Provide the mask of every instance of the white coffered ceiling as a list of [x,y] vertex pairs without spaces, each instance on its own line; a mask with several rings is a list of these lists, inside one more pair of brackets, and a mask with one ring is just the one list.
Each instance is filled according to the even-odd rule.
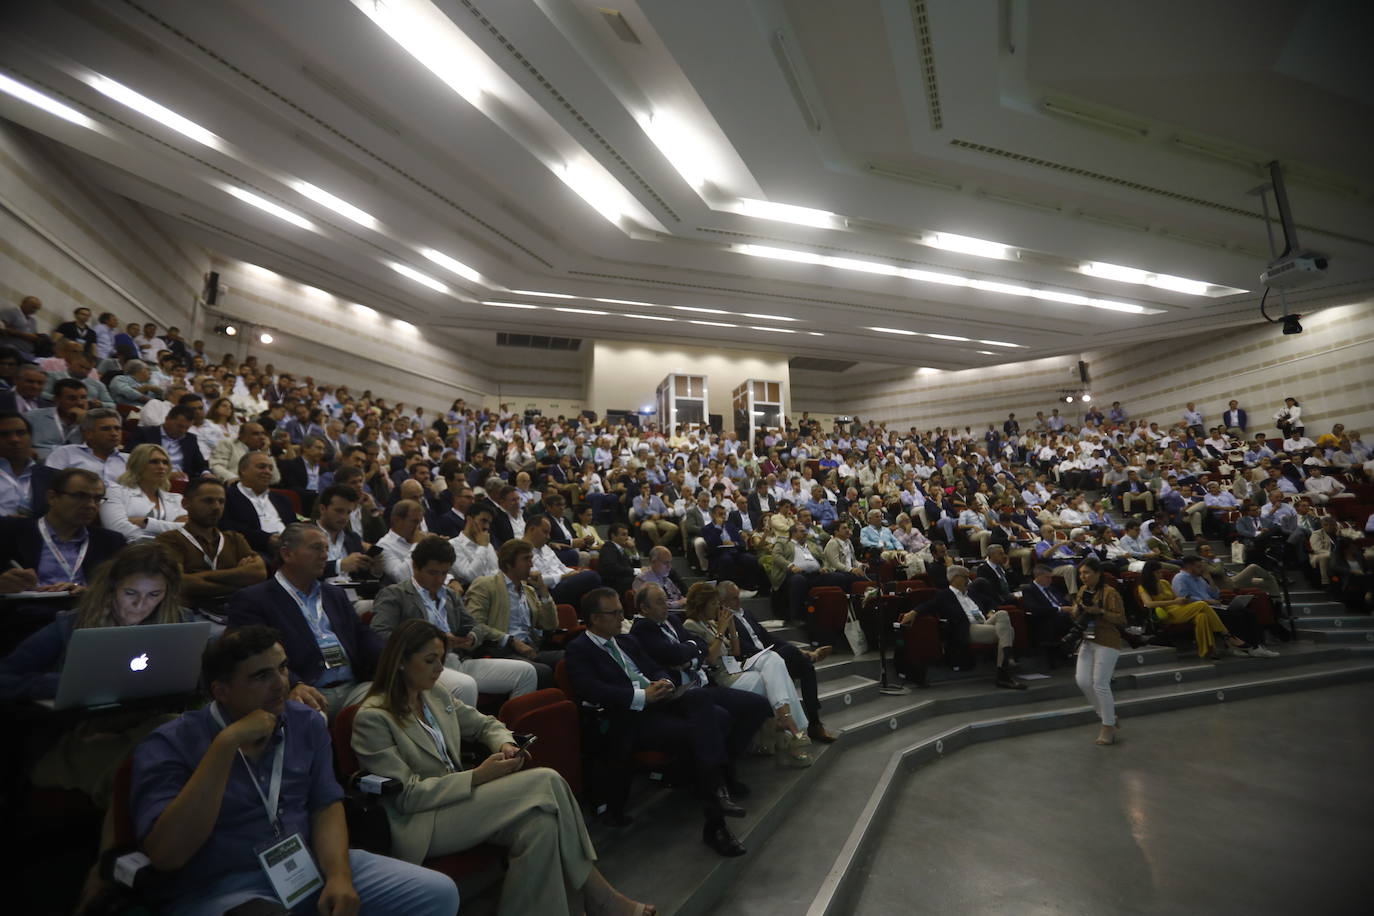
[[[1066,0],[640,0],[222,0],[12,1],[0,15],[0,115],[71,146],[94,180],[150,209],[202,244],[421,325],[469,337],[504,329],[587,337],[659,338],[950,369],[1196,333],[1257,321],[1258,275],[1269,255],[1255,188],[1269,159],[1283,161],[1303,246],[1331,256],[1327,278],[1288,297],[1296,311],[1369,300],[1374,287],[1374,60],[1363,44],[1374,31],[1371,5],[1353,0],[1166,0],[1145,4]],[[194,123],[175,130],[144,98]],[[958,236],[1008,245],[994,254]]]

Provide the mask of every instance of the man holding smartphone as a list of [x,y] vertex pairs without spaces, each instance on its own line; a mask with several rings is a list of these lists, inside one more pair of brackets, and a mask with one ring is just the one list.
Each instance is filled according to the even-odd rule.
[[498,553],[498,573],[480,578],[472,583],[467,594],[467,608],[477,625],[478,642],[491,657],[523,659],[535,667],[540,689],[554,686],[553,670],[563,658],[563,651],[550,648],[549,639],[558,627],[557,610],[548,586],[533,565],[533,544],[517,537],[503,543]]

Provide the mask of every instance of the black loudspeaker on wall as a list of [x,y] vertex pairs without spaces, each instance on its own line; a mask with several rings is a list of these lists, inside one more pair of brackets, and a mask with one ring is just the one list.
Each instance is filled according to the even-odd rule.
[[1081,383],[1085,386],[1089,384],[1089,369],[1087,361],[1078,361],[1078,371]]
[[219,273],[211,271],[207,276],[204,297],[205,304],[212,306],[216,304],[219,292]]

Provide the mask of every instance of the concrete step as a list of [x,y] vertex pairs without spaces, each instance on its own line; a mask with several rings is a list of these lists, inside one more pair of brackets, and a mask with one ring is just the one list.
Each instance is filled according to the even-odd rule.
[[1303,616],[1298,619],[1300,626],[1305,628],[1328,629],[1367,629],[1374,628],[1374,616],[1366,615],[1338,614],[1336,615],[1323,615]]
[[1297,632],[1300,638],[1331,643],[1352,643],[1363,642],[1374,643],[1374,628],[1367,627],[1358,629],[1339,629],[1333,628],[1327,629],[1315,628],[1311,629],[1300,627]]
[[878,691],[879,682],[875,679],[855,674],[846,674],[818,684],[818,694],[823,710],[849,708],[866,703],[880,695]]

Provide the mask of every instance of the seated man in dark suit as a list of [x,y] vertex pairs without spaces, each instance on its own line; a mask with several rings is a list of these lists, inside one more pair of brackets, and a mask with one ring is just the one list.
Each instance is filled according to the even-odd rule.
[[997,663],[996,686],[1023,691],[1027,686],[1011,674],[1012,656],[1015,635],[1010,615],[1002,610],[989,611],[990,607],[980,606],[969,591],[970,574],[967,568],[955,565],[945,569],[949,585],[931,599],[903,616],[901,622],[903,626],[911,624],[918,614],[935,613],[945,625],[946,652],[961,665],[972,664],[969,647],[974,644],[997,644]]
[[571,525],[564,516],[566,504],[563,496],[551,487],[546,491],[542,504],[544,516],[549,520],[550,530],[548,545],[563,563],[569,566],[587,566],[590,558],[588,549],[591,545],[591,538],[578,538],[573,532]]
[[307,509],[315,496],[332,484],[333,475],[324,462],[324,456],[328,446],[323,438],[316,436],[309,436],[303,443],[298,457],[280,462],[281,488],[297,490],[306,502]]
[[430,531],[451,538],[457,538],[465,529],[467,516],[474,502],[473,489],[464,482],[461,473],[453,473],[449,479],[448,489],[442,494],[447,496],[448,508],[438,513],[429,522]]
[[94,472],[79,468],[68,468],[51,475],[46,485],[47,512],[40,518],[0,518],[0,655],[5,654],[25,638],[53,621],[57,611],[72,606],[69,599],[48,599],[33,601],[4,598],[22,591],[74,592],[85,587],[98,566],[115,555],[125,544],[122,535],[95,526],[106,489],[103,480]]
[[789,642],[775,640],[753,615],[741,607],[739,586],[729,581],[721,581],[717,586],[722,607],[729,608],[735,616],[735,629],[739,637],[742,657],[747,658],[769,648],[778,654],[786,664],[788,672],[799,684],[803,711],[808,721],[807,733],[813,742],[832,743],[837,739],[822,723],[815,665],[830,655],[832,647],[824,646],[818,649],[802,649]]
[[319,581],[329,552],[326,536],[317,526],[293,522],[280,537],[280,567],[275,576],[237,593],[227,604],[229,628],[257,625],[273,627],[281,636],[281,644],[286,653],[292,688],[288,696],[334,718],[344,707],[360,702],[367,692],[385,641],[359,618],[341,588]]
[[709,561],[709,571],[712,576],[737,582],[750,598],[764,588],[767,579],[756,557],[748,551],[746,539],[740,529],[727,523],[728,511],[724,505],[716,505],[711,508],[711,522],[701,530],[707,546]]
[[328,540],[328,558],[323,575],[327,580],[338,576],[365,577],[379,577],[382,570],[382,557],[370,557],[364,552],[365,546],[361,538],[350,526],[353,511],[359,506],[360,494],[353,486],[330,485],[320,493],[316,506],[317,525],[325,533]]
[[606,540],[600,549],[597,570],[604,584],[614,589],[619,594],[631,588],[642,562],[634,547],[633,537],[627,525],[617,521],[609,526]]
[[33,456],[31,425],[23,415],[13,411],[0,411],[0,516],[41,515],[47,508],[43,498],[48,474],[44,474],[45,468]]
[[1015,600],[1014,592],[1021,587],[1022,581],[1019,573],[1011,568],[1005,548],[994,543],[988,547],[985,561],[976,567],[977,577],[971,584],[969,590],[981,606],[996,607],[1013,604]]
[[140,426],[133,433],[128,444],[130,449],[145,442],[159,445],[167,451],[173,466],[173,476],[182,479],[198,477],[209,472],[209,467],[201,451],[197,437],[189,431],[196,418],[195,409],[187,404],[179,404],[170,410],[161,426]]
[[270,454],[263,452],[248,452],[240,460],[238,466],[239,482],[227,486],[225,510],[220,527],[225,530],[236,531],[243,535],[254,549],[265,554],[275,554],[280,536],[287,526],[295,521],[294,511],[285,496],[271,491],[270,482],[275,471],[275,464]]
[[731,796],[748,791],[732,777],[732,761],[745,751],[754,732],[766,716],[735,719],[702,689],[678,689],[666,671],[653,662],[634,637],[621,635],[622,610],[619,597],[607,587],[586,594],[582,610],[590,628],[570,643],[565,657],[568,677],[578,698],[603,709],[611,726],[605,734],[603,752],[607,766],[597,769],[605,779],[606,800],[613,818],[622,818],[630,754],[639,749],[663,750],[688,757],[694,765],[705,819],[703,841],[724,856],[739,856],[747,851],[725,825],[724,816],[742,817],[746,813]]
[[1072,603],[1055,585],[1053,568],[1043,564],[1037,564],[1034,568],[1033,581],[1022,588],[1021,602],[1025,610],[1033,644],[1038,644],[1045,649],[1052,666],[1057,658],[1055,651],[1060,641],[1069,631],[1072,625],[1072,619],[1069,614]]

